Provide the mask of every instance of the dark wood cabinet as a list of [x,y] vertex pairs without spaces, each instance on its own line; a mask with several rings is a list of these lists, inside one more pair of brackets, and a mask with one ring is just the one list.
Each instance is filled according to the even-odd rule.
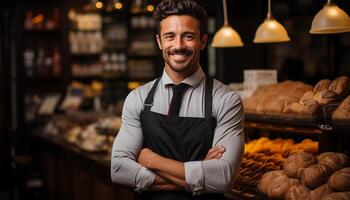
[[110,163],[106,158],[105,160],[106,155],[96,154],[82,151],[76,147],[54,138],[37,134],[32,134],[40,149],[41,171],[43,176],[44,186],[44,199],[51,200],[101,200],[129,200],[133,198],[133,193],[132,189],[120,185],[112,184],[110,177]]

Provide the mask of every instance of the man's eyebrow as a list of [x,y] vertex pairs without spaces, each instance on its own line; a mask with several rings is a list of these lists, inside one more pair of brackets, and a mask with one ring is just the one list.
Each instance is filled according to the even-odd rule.
[[182,33],[184,34],[188,34],[195,35],[195,32],[185,31],[187,32]]
[[175,33],[173,32],[167,32],[163,33],[163,35],[170,35]]

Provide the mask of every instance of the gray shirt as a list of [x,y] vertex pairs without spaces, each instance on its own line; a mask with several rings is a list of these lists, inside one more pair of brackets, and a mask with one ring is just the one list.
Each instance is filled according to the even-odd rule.
[[[185,172],[186,189],[195,195],[207,192],[217,192],[222,193],[227,191],[232,185],[240,164],[244,147],[244,120],[242,102],[238,94],[231,90],[222,83],[214,79],[213,88],[213,100],[212,113],[217,121],[212,146],[222,145],[227,149],[220,159],[207,160],[203,161],[184,162]],[[137,158],[139,153],[143,146],[143,137],[140,120],[140,116],[144,106],[144,102],[149,92],[155,81],[154,80],[132,91],[127,97],[124,103],[121,128],[114,142],[112,151],[111,172],[111,177],[113,182],[133,187],[137,191],[147,190],[152,184],[155,178],[155,174],[151,171],[137,163]],[[199,117],[203,118],[205,115],[205,75],[200,67],[194,74],[182,81],[191,86],[183,95],[182,102],[179,115],[185,117]],[[172,96],[172,90],[169,84],[174,84],[165,71],[164,71],[154,95],[154,102],[151,111],[167,115]]]

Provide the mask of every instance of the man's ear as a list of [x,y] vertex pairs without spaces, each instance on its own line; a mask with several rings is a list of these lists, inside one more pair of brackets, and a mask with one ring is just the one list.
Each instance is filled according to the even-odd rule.
[[201,39],[201,49],[202,51],[205,47],[207,43],[208,39],[208,35],[206,34],[204,34]]
[[160,37],[158,33],[156,36],[156,37],[159,49],[162,50],[161,38]]

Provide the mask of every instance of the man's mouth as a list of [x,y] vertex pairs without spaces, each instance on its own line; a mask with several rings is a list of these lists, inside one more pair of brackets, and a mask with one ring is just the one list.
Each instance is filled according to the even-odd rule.
[[174,51],[170,52],[170,56],[172,56],[176,62],[182,62],[186,61],[189,56],[193,54],[192,53],[191,51],[184,50],[180,50],[182,51]]

